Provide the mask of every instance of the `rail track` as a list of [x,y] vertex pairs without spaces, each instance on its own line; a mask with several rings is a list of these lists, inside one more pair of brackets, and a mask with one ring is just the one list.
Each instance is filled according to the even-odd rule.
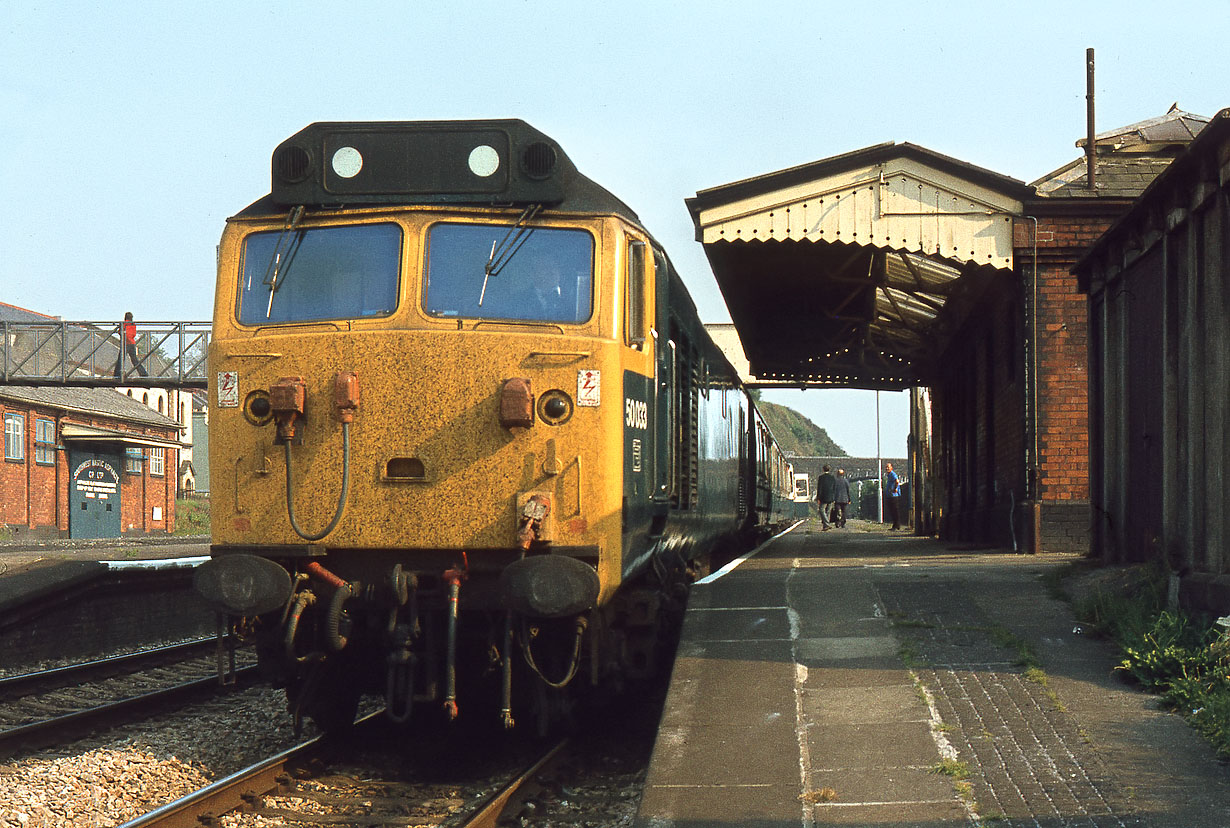
[[[67,738],[89,728],[159,709],[159,705],[226,688],[218,680],[216,640],[205,639],[0,679],[0,756]],[[249,679],[256,669],[247,662],[253,659],[240,651],[237,659],[228,663],[230,681],[237,685]]]
[[[321,736],[256,764],[124,824],[121,828],[199,828],[203,826],[241,826],[279,820],[287,824],[350,824],[370,826],[449,826],[453,828],[494,828],[500,820],[520,807],[524,795],[536,792],[534,782],[558,761],[567,743],[562,740],[505,774],[502,786],[483,780],[471,784],[414,782],[399,778],[396,762],[358,760],[361,773],[345,758],[353,752],[364,730],[373,733],[383,727],[383,711],[375,712],[356,722],[356,735],[344,739]],[[341,770],[325,770],[339,764]]]

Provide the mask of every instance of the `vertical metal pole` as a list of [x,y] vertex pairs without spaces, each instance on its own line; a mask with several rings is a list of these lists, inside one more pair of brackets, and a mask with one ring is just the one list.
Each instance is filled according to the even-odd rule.
[[880,436],[880,392],[878,388],[875,392],[876,398],[876,443],[877,465],[877,521],[883,523],[883,509],[885,493],[883,485],[883,475]]
[[1087,144],[1086,149],[1087,171],[1087,189],[1094,191],[1096,184],[1095,116],[1094,49],[1089,47],[1086,52],[1087,84]]

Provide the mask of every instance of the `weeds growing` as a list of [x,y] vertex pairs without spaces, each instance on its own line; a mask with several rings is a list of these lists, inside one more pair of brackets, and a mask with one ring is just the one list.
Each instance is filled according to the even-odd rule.
[[173,534],[177,536],[207,535],[210,531],[210,517],[209,500],[204,498],[183,498],[176,501],[175,529]]
[[1144,688],[1159,694],[1168,706],[1185,717],[1191,725],[1211,742],[1221,756],[1230,758],[1230,642],[1223,631],[1207,617],[1188,614],[1166,608],[1166,575],[1156,570],[1135,590],[1127,594],[1098,593],[1076,605],[1078,616],[1117,643],[1123,657],[1118,667]]

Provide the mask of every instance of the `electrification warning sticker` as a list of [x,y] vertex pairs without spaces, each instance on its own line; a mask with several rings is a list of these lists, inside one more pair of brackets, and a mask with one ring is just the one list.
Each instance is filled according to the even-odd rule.
[[217,404],[219,408],[232,407],[239,407],[239,390],[238,371],[218,372],[217,393]]
[[600,405],[600,399],[601,383],[599,370],[582,370],[578,372],[576,402],[578,406],[596,407]]

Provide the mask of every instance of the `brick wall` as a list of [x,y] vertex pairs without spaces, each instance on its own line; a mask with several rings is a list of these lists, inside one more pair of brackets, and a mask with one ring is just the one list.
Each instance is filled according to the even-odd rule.
[[1014,227],[1018,270],[1031,295],[1026,300],[1032,306],[1036,273],[1037,329],[1037,496],[1041,506],[1040,547],[1046,551],[1087,552],[1089,536],[1088,304],[1071,269],[1122,210],[1122,205],[1107,202],[1098,213],[1066,214],[1038,217],[1035,245],[1034,222],[1019,219]]
[[[0,402],[0,421],[4,412],[19,414],[24,418],[25,449],[23,461],[0,461],[0,525],[13,533],[31,536],[49,536],[66,535],[69,531],[69,482],[71,477],[66,450],[54,451],[55,464],[38,464],[35,459],[35,422],[40,419],[54,421],[56,438],[59,442],[61,422],[66,422],[112,429],[120,429],[139,434],[173,440],[177,438],[175,430],[141,426],[96,415],[72,414],[7,400]],[[145,448],[146,460],[140,474],[121,473],[121,531],[127,533],[171,533],[175,528],[176,471],[178,467],[178,450],[164,448],[164,474],[160,476],[150,474],[148,456],[151,449]],[[154,507],[159,507],[161,518],[154,520]]]
[[1069,500],[1062,502],[1043,503],[1040,551],[1084,554],[1088,551],[1090,540],[1090,510],[1088,501]]

